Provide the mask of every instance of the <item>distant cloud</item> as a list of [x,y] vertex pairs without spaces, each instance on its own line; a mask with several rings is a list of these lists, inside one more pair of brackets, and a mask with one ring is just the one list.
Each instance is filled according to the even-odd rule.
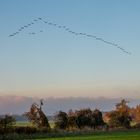
[[33,99],[28,97],[14,96],[0,96],[0,114],[13,113],[17,114],[21,114],[25,112],[23,111],[26,111],[34,100]]
[[[121,100],[121,98],[106,98],[102,97],[98,98],[89,98],[75,97],[68,98],[44,98],[44,104],[43,109],[47,115],[52,115],[58,111],[60,110],[67,111],[70,109],[77,110],[75,109],[85,108],[89,108],[93,109],[97,108],[104,111],[111,110],[114,108],[115,104]],[[30,107],[33,102],[38,102],[39,104],[39,98],[22,97],[20,96],[0,96],[0,114],[5,114],[9,113],[14,114],[22,114],[27,111],[28,111]],[[130,105],[133,106],[140,103],[140,99],[127,99],[130,101]]]

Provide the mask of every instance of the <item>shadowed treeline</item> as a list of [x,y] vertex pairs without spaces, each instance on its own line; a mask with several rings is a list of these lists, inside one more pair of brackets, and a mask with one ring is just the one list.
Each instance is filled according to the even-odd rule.
[[[81,32],[76,32],[71,29],[68,27],[64,25],[60,25],[49,21],[50,20],[44,20],[46,19],[42,18],[38,17],[40,18],[35,19],[29,23],[25,25],[24,25],[21,27],[15,32],[9,35],[9,37],[13,37],[17,35],[21,32],[37,23],[37,22],[41,22],[47,25],[62,29],[63,30],[64,30],[69,33],[76,36],[82,36],[95,39],[96,40],[100,41],[113,47],[117,47],[115,48],[119,49],[124,53],[131,55],[131,52],[128,51],[119,45],[113,42],[108,41],[102,38],[95,35],[85,33]],[[40,33],[44,32],[42,31],[44,30],[40,30],[39,32],[31,32],[27,33],[30,35],[34,35],[40,32]]]
[[[42,99],[41,99],[39,104],[34,102],[31,106],[29,110],[22,115],[27,116],[28,120],[33,124],[31,125],[26,127],[21,125],[20,126],[15,124],[16,122],[15,118],[11,115],[6,115],[0,116],[0,135],[10,134],[11,133],[15,133],[20,135],[22,134],[26,134],[30,135],[40,133],[55,133],[61,132],[63,133],[64,131],[69,132],[71,131],[76,132],[83,130],[94,130],[106,131],[110,130],[135,129],[139,129],[140,127],[140,105],[138,105],[134,108],[129,107],[128,105],[129,101],[127,101],[124,99],[115,105],[115,109],[112,110],[108,112],[104,112],[104,113],[98,109],[83,108],[76,110],[72,110],[71,108],[68,112],[64,112],[62,111],[56,112],[53,121],[54,122],[49,122],[47,117],[42,108],[44,104]],[[53,126],[51,126],[52,124],[53,123]]]

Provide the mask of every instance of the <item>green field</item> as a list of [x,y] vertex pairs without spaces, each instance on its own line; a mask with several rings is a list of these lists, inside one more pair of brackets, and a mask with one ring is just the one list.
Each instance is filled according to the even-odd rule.
[[71,136],[67,137],[66,135],[66,137],[54,138],[50,138],[36,139],[37,140],[49,140],[47,139],[52,140],[140,140],[140,131],[131,131],[133,132],[129,131],[125,131],[127,132],[114,132],[100,133],[87,135],[75,136]]
[[[33,126],[33,124],[31,122],[27,121],[17,121],[15,125],[16,126]],[[54,122],[53,121],[49,121],[50,127],[53,128],[54,128]]]
[[[42,140],[140,140],[140,130],[128,130],[122,131],[124,130],[120,131],[120,130],[118,131],[110,131],[102,132],[104,131],[96,132],[92,131],[92,132],[81,131],[72,133],[66,132],[63,133],[63,132],[58,133],[54,134],[55,133],[45,134],[33,134],[32,138],[29,139]],[[31,126],[33,125],[29,122],[18,122],[17,121],[16,126]],[[53,122],[50,122],[51,128],[55,127]]]
[[32,123],[28,122],[27,122],[20,121],[16,122],[15,126],[33,126]]
[[69,132],[63,131],[55,133],[56,132],[46,133],[36,133],[31,135],[19,134],[21,135],[15,134],[11,134],[3,135],[5,136],[0,135],[0,140],[140,140],[140,130],[118,130],[114,131],[89,131],[85,131]]

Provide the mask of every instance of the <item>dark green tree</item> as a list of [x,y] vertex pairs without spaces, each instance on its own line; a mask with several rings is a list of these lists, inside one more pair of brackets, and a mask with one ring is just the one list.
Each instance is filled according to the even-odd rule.
[[68,115],[68,127],[69,129],[73,129],[77,128],[76,120],[77,118],[76,113],[71,110],[69,110]]
[[9,115],[4,115],[6,116],[0,117],[0,128],[6,129],[12,127],[16,122],[15,118],[13,116]]
[[100,110],[96,109],[92,112],[91,123],[92,127],[94,127],[94,129],[98,127],[106,125],[105,124],[104,120],[103,122],[102,112]]
[[58,114],[56,114],[55,119],[55,128],[64,129],[68,128],[68,117],[67,113],[61,111],[60,110]]
[[90,127],[91,125],[92,112],[89,108],[87,109],[82,109],[78,111],[76,111],[77,116],[76,121],[76,123],[79,129],[80,128],[81,129],[85,127]]

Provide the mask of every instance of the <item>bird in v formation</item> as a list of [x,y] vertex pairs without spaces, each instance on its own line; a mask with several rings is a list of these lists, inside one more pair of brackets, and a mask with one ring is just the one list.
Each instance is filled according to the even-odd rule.
[[[17,35],[21,32],[28,28],[29,27],[30,27],[35,24],[35,23],[40,21],[44,23],[50,25],[48,26],[53,26],[58,28],[63,29],[69,33],[70,33],[77,36],[79,35],[80,36],[84,36],[89,38],[93,38],[99,41],[105,42],[104,43],[115,47],[121,50],[121,51],[130,55],[132,53],[127,51],[126,50],[117,44],[109,41],[104,40],[103,38],[97,37],[97,36],[84,33],[80,32],[76,32],[72,30],[68,27],[63,25],[61,25],[51,22],[47,20],[47,21],[40,17],[36,19],[35,19],[31,22],[21,27],[15,32],[9,35],[9,37],[12,37]],[[37,33],[33,32],[30,32],[27,34],[31,35],[35,35]],[[38,31],[41,33],[44,31],[42,30]]]

